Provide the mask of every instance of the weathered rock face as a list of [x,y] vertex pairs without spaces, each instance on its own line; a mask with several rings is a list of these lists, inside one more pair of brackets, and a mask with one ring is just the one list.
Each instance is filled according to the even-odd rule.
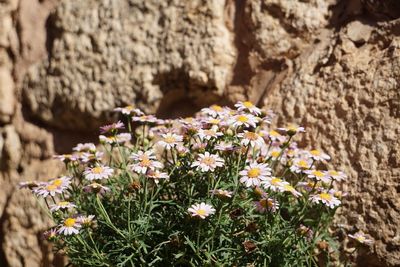
[[337,218],[338,232],[364,230],[377,241],[370,251],[366,250],[356,259],[360,266],[400,266],[400,203],[398,198],[400,177],[400,142],[397,137],[400,131],[400,19],[398,1],[346,0],[320,0],[298,1],[291,0],[211,1],[75,0],[0,0],[0,188],[0,266],[62,266],[63,258],[53,258],[47,245],[39,236],[50,224],[33,198],[15,188],[20,180],[47,179],[60,173],[62,167],[48,158],[57,151],[66,151],[75,143],[95,139],[98,126],[112,119],[110,110],[116,106],[133,103],[146,111],[169,117],[191,114],[203,106],[216,102],[228,104],[240,99],[249,99],[255,103],[267,106],[277,113],[281,123],[292,121],[307,127],[304,141],[328,152],[334,160],[334,164],[349,173],[350,179],[343,187],[350,195]]

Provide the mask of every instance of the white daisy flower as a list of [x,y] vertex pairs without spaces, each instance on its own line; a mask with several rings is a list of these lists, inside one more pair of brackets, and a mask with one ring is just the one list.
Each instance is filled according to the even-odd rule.
[[49,195],[54,197],[56,194],[60,194],[67,188],[68,188],[71,182],[71,178],[69,177],[64,176],[53,180],[46,183],[40,183],[38,187],[34,188],[33,191],[36,195],[44,197],[46,197]]
[[214,117],[216,117],[224,115],[226,113],[226,109],[218,105],[213,105],[207,108],[203,108],[201,111],[201,113]]
[[60,234],[68,235],[77,234],[79,233],[79,228],[80,230],[81,226],[76,218],[72,218],[70,217],[66,219],[65,218],[63,225],[61,225],[57,232]]
[[278,159],[279,156],[281,156],[282,150],[278,147],[275,147],[271,148],[268,152],[267,157],[271,157],[274,160]]
[[196,167],[196,169],[201,171],[202,172],[214,171],[217,167],[222,167],[224,164],[224,159],[223,159],[216,154],[211,154],[208,152],[203,153],[205,154],[199,154],[197,160],[192,163],[191,167]]
[[53,212],[60,210],[71,209],[71,208],[75,208],[76,206],[75,204],[67,201],[62,201],[55,204],[50,205],[50,211]]
[[210,190],[210,192],[212,195],[216,195],[218,197],[222,199],[231,198],[233,193],[234,192],[226,190],[220,189],[213,189],[215,190]]
[[287,182],[282,180],[282,179],[275,177],[271,177],[270,179],[266,179],[266,180],[262,182],[263,186],[267,189],[270,189],[271,191],[280,192],[284,192],[285,190],[285,186],[290,184]]
[[86,179],[90,181],[95,180],[107,179],[113,175],[114,171],[113,169],[107,166],[102,165],[98,165],[98,166],[87,168],[86,169],[83,173]]
[[78,223],[85,227],[91,227],[89,226],[93,225],[95,216],[94,215],[90,215],[86,216],[81,215],[76,218],[77,223]]
[[150,123],[157,123],[161,121],[158,119],[153,115],[142,115],[140,116],[133,116],[132,119],[133,122]]
[[87,153],[85,152],[80,155],[80,158],[81,162],[86,163],[92,161],[101,161],[104,154],[105,153],[97,151],[94,153]]
[[313,194],[310,198],[313,203],[320,203],[320,202],[327,206],[331,208],[333,208],[340,205],[341,203],[341,201],[332,194],[329,192],[321,192],[321,193],[314,195]]
[[330,160],[330,156],[324,153],[319,150],[313,149],[315,150],[308,151],[309,157],[316,161],[319,161]]
[[262,147],[265,143],[264,139],[258,134],[254,132],[247,131],[243,131],[245,132],[243,133],[238,134],[238,137],[242,138],[241,143],[241,145],[246,146],[250,145],[249,144],[253,147],[257,147],[258,148]]
[[304,173],[306,173],[308,177],[314,179],[318,181],[321,181],[325,183],[329,183],[330,181],[330,177],[327,173],[326,171],[314,170],[305,170]]
[[265,198],[255,202],[256,208],[257,211],[261,213],[270,212],[276,212],[279,208],[279,204],[277,200],[270,198]]
[[261,113],[261,109],[260,109],[250,102],[248,101],[243,102],[239,101],[239,102],[235,104],[235,107],[240,111],[247,111],[255,115],[260,115]]
[[160,179],[169,179],[169,175],[167,173],[163,172],[161,172],[157,170],[153,171],[151,170],[145,175],[149,178],[154,179],[154,181],[157,185],[158,184]]
[[349,237],[357,241],[362,244],[367,244],[367,245],[375,243],[374,242],[373,240],[368,238],[362,231],[360,231],[354,234],[355,235],[348,234]]
[[290,168],[291,171],[295,173],[299,173],[304,172],[304,171],[310,169],[312,165],[312,161],[308,160],[310,159],[299,158],[295,158],[292,162]]
[[233,151],[239,148],[236,147],[235,148],[231,142],[225,142],[223,141],[214,146],[216,150],[225,152],[228,151]]
[[134,106],[129,105],[125,107],[118,107],[114,109],[115,112],[119,112],[125,115],[132,115],[132,114],[140,116],[145,114],[141,111],[142,110],[132,107]]
[[192,205],[188,210],[188,212],[190,212],[192,217],[198,217],[202,219],[204,219],[209,216],[215,213],[216,210],[210,205],[206,204],[203,202],[201,203]]
[[291,136],[296,134],[297,133],[305,132],[304,128],[294,124],[289,124],[289,125],[285,127],[279,128],[277,129]]
[[83,152],[96,151],[96,146],[92,143],[78,143],[74,148],[73,146],[73,151],[79,152]]
[[201,128],[197,134],[197,136],[199,136],[201,140],[204,140],[217,139],[218,137],[223,135],[224,134],[213,129],[209,129],[203,130]]
[[130,133],[121,133],[114,136],[107,136],[101,135],[100,134],[99,139],[101,143],[112,144],[120,144],[125,143],[131,140],[131,138],[132,138]]
[[245,169],[239,172],[239,175],[241,175],[240,182],[244,183],[246,187],[258,186],[260,185],[262,181],[267,180],[267,179],[271,174],[271,169],[266,165],[268,164],[259,164],[256,162],[252,162],[254,163],[250,163],[250,165],[245,167]]
[[166,149],[169,150],[178,145],[182,142],[183,138],[183,136],[172,133],[162,134],[162,138],[161,140],[157,142],[157,144]]
[[339,181],[346,180],[347,176],[344,172],[340,171],[333,170],[329,170],[328,172],[327,170],[327,175],[329,175],[333,180],[341,182]]
[[281,143],[285,141],[286,139],[286,137],[280,134],[276,131],[275,130],[271,130],[267,132],[263,132],[263,136],[267,137],[269,139],[273,142],[277,142]]
[[136,152],[138,153],[134,153],[129,157],[135,161],[135,163],[129,165],[130,169],[135,172],[143,174],[147,174],[145,173],[150,170],[154,170],[158,168],[162,168],[163,166],[162,162],[157,161],[153,151],[151,150],[145,152],[141,151]]
[[228,123],[234,127],[235,128],[243,126],[246,127],[251,127],[256,128],[259,118],[255,117],[254,115],[248,114],[240,114],[233,116],[233,118],[229,119],[228,118]]
[[292,194],[293,196],[297,198],[297,197],[301,196],[301,193],[299,192],[292,186],[288,183],[284,183],[282,187],[282,188],[284,192],[288,192]]

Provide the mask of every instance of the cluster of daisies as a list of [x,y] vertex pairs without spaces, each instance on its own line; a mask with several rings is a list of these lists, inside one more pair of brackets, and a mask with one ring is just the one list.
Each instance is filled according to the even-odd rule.
[[[83,215],[78,203],[73,202],[74,191],[81,190],[83,194],[93,194],[101,198],[111,193],[110,181],[117,181],[124,172],[135,177],[144,177],[156,187],[161,183],[168,183],[175,170],[181,168],[194,173],[206,183],[211,183],[203,177],[211,177],[212,184],[203,200],[197,199],[186,207],[187,215],[203,221],[218,211],[210,199],[216,198],[231,201],[241,192],[248,192],[255,196],[252,205],[255,212],[262,214],[279,212],[282,199],[289,199],[290,203],[304,203],[308,205],[326,206],[329,210],[337,208],[345,194],[335,189],[336,183],[346,179],[346,174],[341,171],[325,168],[331,157],[319,149],[307,150],[298,146],[293,137],[305,132],[305,128],[292,124],[279,128],[271,128],[272,112],[261,110],[249,101],[236,103],[233,109],[216,105],[203,109],[194,117],[171,120],[162,120],[152,115],[146,115],[139,109],[129,106],[115,109],[124,120],[100,128],[99,142],[104,145],[100,149],[92,143],[78,144],[71,154],[58,155],[54,157],[64,162],[69,170],[73,170],[69,177],[65,176],[46,182],[29,182],[21,183],[21,187],[28,188],[36,195],[43,198],[51,212],[62,218],[59,224],[48,233],[52,237],[59,234],[68,235],[78,234],[83,228],[93,226],[95,222],[95,215]],[[353,238],[365,244],[367,239],[362,233],[357,233]],[[302,224],[298,229],[309,236],[312,231]],[[115,156],[115,151],[120,151],[119,156]],[[144,185],[135,183],[138,188]]]

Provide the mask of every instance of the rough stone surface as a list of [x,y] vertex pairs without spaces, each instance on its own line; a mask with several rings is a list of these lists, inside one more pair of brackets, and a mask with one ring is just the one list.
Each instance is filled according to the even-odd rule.
[[47,179],[58,174],[62,168],[49,158],[56,152],[66,152],[74,143],[96,139],[97,127],[111,119],[110,109],[116,106],[133,103],[148,112],[155,112],[162,117],[174,117],[190,114],[215,101],[223,104],[245,99],[272,109],[278,114],[280,123],[294,121],[307,127],[304,143],[313,144],[332,155],[333,163],[349,173],[350,179],[343,187],[350,195],[336,220],[338,234],[342,240],[344,231],[364,230],[377,241],[370,249],[366,249],[354,259],[358,266],[400,266],[400,204],[399,200],[400,164],[400,79],[400,10],[398,1],[352,0],[250,0],[170,1],[145,0],[0,0],[0,187],[4,193],[0,194],[0,266],[63,266],[63,259],[51,255],[49,246],[40,239],[40,234],[50,223],[31,196],[15,189],[20,180]]

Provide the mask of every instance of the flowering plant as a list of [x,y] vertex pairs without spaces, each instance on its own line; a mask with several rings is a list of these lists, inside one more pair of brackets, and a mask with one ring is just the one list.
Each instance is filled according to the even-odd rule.
[[[69,175],[45,182],[26,182],[20,185],[29,189],[37,196],[43,198],[56,226],[45,233],[47,239],[53,241],[57,250],[65,252],[74,266],[247,266],[314,266],[323,254],[328,261],[331,248],[335,248],[335,239],[330,235],[328,228],[336,210],[341,203],[342,193],[334,189],[334,185],[347,177],[343,172],[324,169],[325,163],[331,157],[319,150],[307,150],[299,148],[294,140],[305,128],[294,125],[275,129],[271,127],[272,113],[263,111],[249,102],[238,102],[233,109],[215,105],[203,109],[193,118],[170,120],[162,120],[131,107],[117,108],[124,120],[101,128],[100,142],[103,146],[99,148],[90,143],[76,145],[72,154],[55,156],[64,162]],[[322,248],[321,243],[328,244]]]

